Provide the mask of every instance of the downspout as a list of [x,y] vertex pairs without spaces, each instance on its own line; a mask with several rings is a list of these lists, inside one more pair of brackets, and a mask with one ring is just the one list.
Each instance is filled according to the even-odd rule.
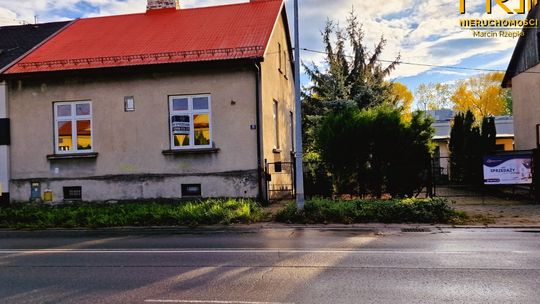
[[263,192],[263,173],[264,169],[262,166],[262,139],[261,130],[262,132],[261,123],[261,93],[261,68],[259,62],[255,62],[254,65],[256,72],[256,111],[257,145],[257,164],[258,186],[258,200],[261,202],[267,202]]

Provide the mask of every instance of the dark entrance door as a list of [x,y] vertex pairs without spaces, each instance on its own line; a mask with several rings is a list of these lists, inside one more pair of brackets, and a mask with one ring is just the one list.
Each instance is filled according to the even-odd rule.
[[280,200],[293,199],[295,194],[294,191],[294,162],[276,162],[274,163],[267,163],[266,168],[267,180],[268,198],[270,201],[275,200]]

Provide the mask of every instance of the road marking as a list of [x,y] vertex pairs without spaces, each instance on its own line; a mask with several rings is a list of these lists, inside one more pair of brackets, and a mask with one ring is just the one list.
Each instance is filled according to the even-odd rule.
[[476,254],[480,253],[501,254],[505,253],[524,254],[539,253],[532,251],[426,251],[380,250],[362,250],[306,249],[285,249],[273,248],[271,249],[172,249],[168,250],[158,249],[144,249],[146,250],[136,249],[131,250],[129,249],[1,249],[0,254],[12,254],[16,253],[23,254],[89,254],[93,253],[98,254],[188,254],[202,254],[209,253],[228,254],[232,253],[236,254],[241,253],[302,253],[325,254],[416,254]]
[[190,303],[195,304],[200,303],[221,304],[294,304],[296,303],[278,302],[270,302],[238,301],[229,301],[207,300],[145,300],[145,302],[150,303]]

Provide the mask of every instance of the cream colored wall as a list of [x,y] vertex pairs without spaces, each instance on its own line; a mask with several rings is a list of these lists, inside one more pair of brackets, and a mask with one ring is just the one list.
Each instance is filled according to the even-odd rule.
[[510,151],[514,150],[514,140],[511,138],[497,138],[496,141],[496,145],[504,145],[504,151]]
[[[291,134],[289,114],[292,110],[294,114],[294,83],[293,74],[290,56],[286,56],[287,61],[283,63],[283,68],[280,73],[279,66],[278,43],[280,43],[283,51],[290,55],[290,51],[286,38],[285,31],[284,17],[280,17],[276,25],[268,47],[264,61],[261,66],[262,70],[262,102],[263,144],[264,158],[270,162],[279,161],[290,161],[290,153],[292,150]],[[278,101],[279,110],[280,149],[283,151],[279,154],[273,153],[275,137],[273,115],[273,106],[274,100]]]
[[[229,70],[199,72],[190,70],[176,73],[149,73],[145,75],[119,76],[112,78],[85,80],[81,78],[55,82],[51,80],[33,81],[26,80],[14,81],[10,84],[9,96],[11,105],[10,114],[12,121],[12,179],[53,178],[74,178],[134,174],[179,174],[214,173],[247,170],[255,170],[257,166],[257,139],[256,130],[251,130],[250,125],[256,124],[255,72],[251,70]],[[212,97],[212,126],[214,146],[221,150],[215,154],[164,156],[161,151],[170,149],[169,130],[168,96],[197,94],[210,93]],[[99,153],[97,160],[48,161],[46,155],[54,153],[53,124],[53,101],[88,100],[92,102],[94,151]],[[134,96],[136,112],[124,112],[124,96]]]
[[522,73],[512,79],[513,116],[514,120],[515,146],[516,150],[524,150],[536,148],[536,125],[540,123],[540,74],[535,74],[540,72],[540,64],[528,70],[536,73]]
[[[262,110],[263,156],[269,163],[280,162],[288,162],[292,161],[291,152],[293,149],[291,134],[290,117],[290,112],[294,112],[294,85],[293,68],[290,55],[292,51],[289,47],[286,34],[285,19],[282,15],[276,24],[271,38],[268,47],[264,61],[261,65],[262,75]],[[274,100],[278,100],[279,108],[280,153],[274,153],[275,131],[273,117],[273,104]],[[282,174],[273,177],[272,184],[281,184],[286,185],[291,183],[292,176],[286,174]],[[281,44],[282,52],[285,51],[287,55],[281,57],[285,59],[280,72],[279,65],[278,43]],[[284,180],[276,180],[277,177]]]

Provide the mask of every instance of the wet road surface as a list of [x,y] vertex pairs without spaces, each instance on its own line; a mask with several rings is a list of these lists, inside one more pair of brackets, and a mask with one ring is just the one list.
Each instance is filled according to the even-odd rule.
[[0,303],[222,303],[226,304],[305,303],[540,303],[540,230],[506,229],[432,229],[428,232],[405,232],[395,229],[376,231],[352,229],[286,229],[240,230],[239,231],[219,230],[139,232],[0,232]]

